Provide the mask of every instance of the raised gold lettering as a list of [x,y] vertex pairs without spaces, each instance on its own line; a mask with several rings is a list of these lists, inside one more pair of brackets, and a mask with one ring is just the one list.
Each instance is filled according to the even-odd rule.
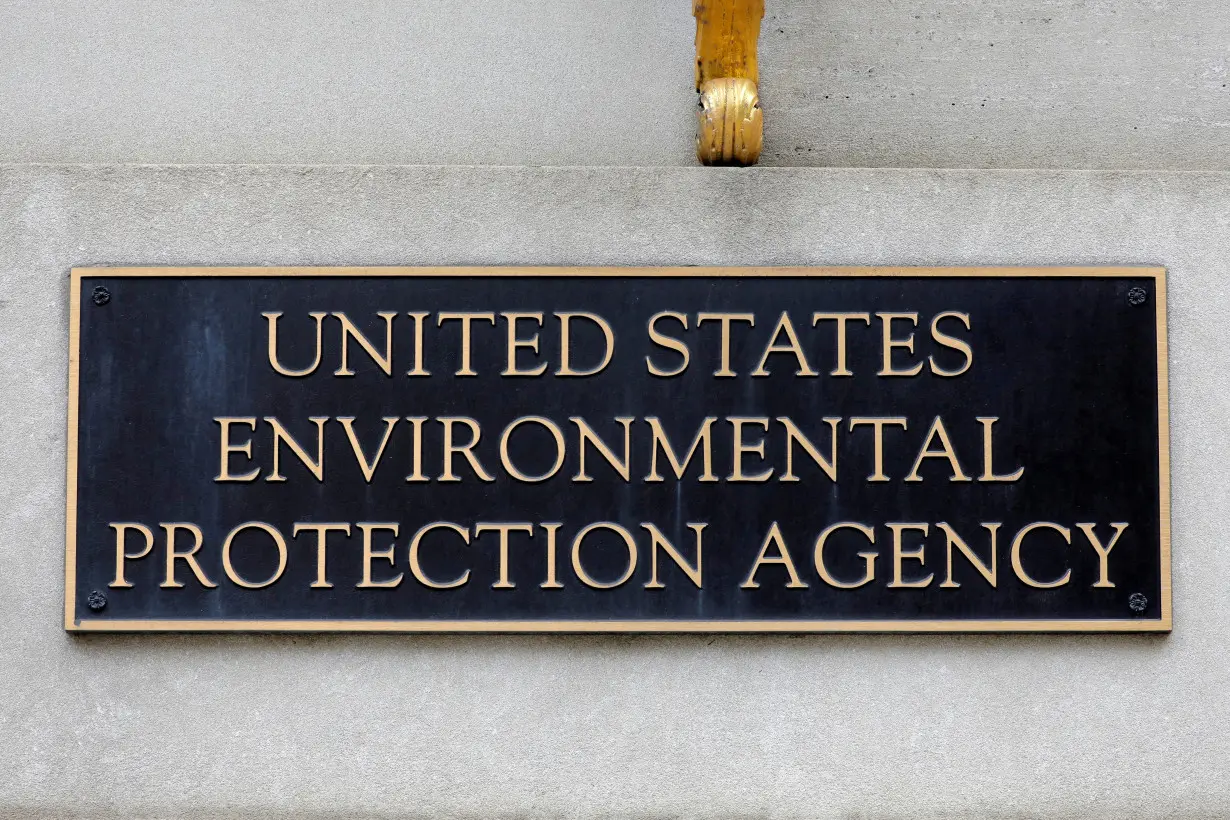
[[[910,473],[903,481],[910,482],[919,482],[923,480],[918,471],[924,459],[938,457],[947,458],[952,472],[950,481],[957,482],[972,481],[963,471],[953,448],[949,437],[940,417],[936,416],[917,457]],[[935,437],[939,438],[942,450],[938,451],[931,451],[930,446]]]
[[431,479],[422,473],[423,424],[427,421],[427,417],[413,417],[407,416],[406,420],[412,424],[412,472],[404,478],[406,482],[427,482]]
[[1099,558],[1099,580],[1091,586],[1098,588],[1112,588],[1116,585],[1108,579],[1108,561],[1109,555],[1123,532],[1129,525],[1128,523],[1120,522],[1109,524],[1114,529],[1110,542],[1104,546],[1096,534],[1094,523],[1077,523],[1076,525],[1084,534]]
[[227,481],[248,482],[256,480],[260,473],[260,468],[255,468],[247,473],[236,475],[230,473],[230,457],[232,453],[241,453],[252,459],[252,443],[250,438],[243,444],[236,445],[231,443],[230,425],[235,424],[241,424],[249,426],[255,432],[257,421],[256,417],[217,417],[213,420],[220,425],[220,467],[219,474],[213,479],[217,482]]
[[1011,550],[1011,561],[1014,572],[1023,583],[1036,588],[1054,588],[1064,585],[1069,581],[1071,574],[1071,569],[1066,570],[1062,576],[1051,582],[1041,582],[1036,580],[1024,569],[1021,559],[1021,549],[1026,535],[1038,529],[1050,529],[1060,533],[1067,544],[1071,545],[1071,536],[1070,529],[1050,522],[1040,521],[1028,525],[1020,530],[1013,539]]
[[[505,428],[501,437],[499,446],[501,462],[506,472],[515,479],[527,483],[536,483],[544,481],[555,475],[564,463],[566,447],[562,433],[558,426],[549,419],[538,416],[526,416],[516,419]],[[536,476],[526,474],[512,464],[509,453],[509,444],[512,432],[521,425],[528,423],[534,423],[547,430],[553,438],[556,448],[556,456],[553,466],[544,474]]]
[[339,320],[342,332],[341,339],[341,366],[334,372],[334,376],[349,377],[356,374],[348,365],[349,340],[353,338],[387,376],[392,376],[392,360],[393,320],[398,314],[394,312],[381,312],[376,314],[385,320],[385,348],[382,356],[373,344],[354,324],[344,312],[334,312],[333,316]]
[[[166,553],[165,578],[159,587],[166,588],[182,588],[184,584],[176,580],[175,562],[180,559],[187,564],[199,583],[206,588],[215,588],[217,584],[209,580],[197,561],[195,555],[202,547],[204,538],[200,529],[195,524],[180,522],[182,523],[164,523],[160,525],[165,532],[166,542]],[[176,551],[176,539],[178,530],[185,530],[193,536],[194,544],[187,552]]]
[[648,322],[648,333],[652,342],[660,346],[674,351],[681,356],[681,361],[677,368],[669,370],[658,367],[647,354],[645,359],[648,372],[652,375],[662,377],[672,377],[682,374],[688,367],[690,360],[690,352],[688,346],[681,340],[668,336],[657,330],[656,325],[658,321],[664,318],[671,318],[680,322],[685,331],[688,327],[688,317],[684,314],[671,311],[666,311],[655,314]]
[[[571,553],[573,570],[579,580],[587,586],[597,589],[614,589],[625,583],[633,576],[637,563],[637,548],[634,538],[628,530],[613,522],[595,522],[582,529],[574,538]],[[628,563],[622,575],[614,581],[606,583],[597,581],[583,568],[580,558],[581,547],[586,536],[599,529],[609,530],[618,534],[623,541],[628,551]]]
[[[144,525],[133,522],[123,523],[112,523],[108,526],[115,531],[115,577],[108,587],[117,588],[131,588],[133,584],[127,581],[125,575],[125,561],[130,560],[137,560],[146,557],[154,547],[154,533]],[[130,529],[141,533],[145,541],[145,547],[136,554],[126,552],[125,546],[127,533]]]
[[353,429],[354,417],[337,417],[337,421],[342,424],[362,472],[366,482],[370,483],[395,426],[399,421],[398,417],[383,417],[386,428],[377,450],[369,461],[365,455]]
[[818,325],[822,321],[836,321],[836,367],[829,375],[840,377],[848,377],[854,374],[847,368],[847,322],[851,320],[861,321],[870,327],[871,319],[869,313],[824,313],[818,312],[813,314],[812,321],[813,327]]
[[315,581],[311,584],[311,588],[330,588],[334,586],[327,580],[327,537],[330,532],[340,532],[349,537],[351,533],[351,528],[349,524],[341,523],[295,523],[292,530],[292,537],[296,537],[302,532],[316,532],[316,556],[317,576]]
[[[771,375],[765,366],[770,355],[777,353],[791,353],[795,356],[798,367],[795,376],[819,376],[818,372],[812,369],[808,363],[806,357],[788,313],[783,311],[764,351],[757,367],[750,375],[754,377],[766,377]],[[786,333],[787,343],[780,345],[776,342],[781,333]]]
[[997,533],[1001,523],[983,523],[982,526],[990,532],[990,560],[988,565],[983,562],[949,524],[940,521],[937,526],[946,535],[947,569],[946,578],[939,586],[943,588],[956,588],[961,585],[953,579],[953,546],[964,555],[967,560],[982,576],[993,589],[997,586]]
[[376,550],[373,546],[373,535],[376,530],[390,531],[394,539],[398,536],[400,527],[397,522],[383,523],[358,522],[357,525],[362,533],[362,579],[355,588],[396,588],[402,581],[404,573],[400,572],[394,577],[380,581],[373,580],[373,560],[380,558],[388,561],[391,566],[395,564],[396,543],[390,543],[386,549]]
[[714,371],[713,376],[721,378],[733,378],[738,374],[730,368],[730,361],[731,323],[737,321],[746,323],[750,326],[755,326],[755,316],[751,313],[713,313],[703,312],[697,314],[697,327],[708,321],[718,321],[720,325],[720,365],[718,370]]
[[546,580],[538,586],[542,589],[556,589],[563,588],[563,584],[558,581],[557,574],[557,532],[562,525],[558,523],[540,523],[541,528],[547,533],[546,561]]
[[424,377],[432,375],[424,368],[424,354],[423,350],[424,330],[424,321],[430,314],[426,312],[411,312],[407,314],[413,320],[414,346],[414,367],[405,374],[411,377]]
[[[613,357],[615,341],[614,333],[610,325],[601,317],[591,313],[581,312],[562,312],[554,314],[560,319],[560,368],[555,372],[555,376],[568,377],[585,377],[595,375],[605,369]],[[585,319],[598,325],[604,336],[605,351],[601,362],[596,366],[588,370],[576,370],[571,363],[570,340],[571,339],[570,324],[574,319]]]
[[[762,564],[779,564],[785,567],[789,575],[790,581],[785,588],[808,588],[807,584],[800,579],[780,530],[778,523],[774,521],[763,542],[757,557],[751,569],[740,587],[742,589],[752,589],[759,588],[760,584],[754,579]],[[768,555],[771,546],[776,547],[778,555]]]
[[853,432],[858,426],[869,425],[873,427],[874,433],[874,473],[868,477],[867,482],[885,482],[891,480],[884,472],[883,454],[884,446],[883,428],[887,425],[899,426],[904,430],[908,429],[906,417],[852,417],[849,421],[849,431]]
[[677,457],[657,417],[645,417],[644,421],[650,425],[652,434],[650,472],[643,481],[648,482],[659,482],[664,480],[657,469],[659,449],[664,454],[677,479],[681,480],[693,456],[703,444],[701,451],[703,470],[698,482],[715,482],[719,480],[712,470],[711,433],[712,424],[716,421],[716,417],[708,417],[704,420],[682,462]]
[[993,452],[993,439],[992,428],[994,423],[1000,420],[996,417],[977,417],[976,419],[983,427],[983,463],[984,469],[978,480],[982,482],[1012,482],[1020,480],[1024,472],[1024,468],[1020,467],[1014,473],[1007,475],[996,475],[992,466]]
[[910,333],[906,339],[894,339],[892,333],[892,322],[898,320],[910,320],[913,326],[917,326],[918,320],[918,313],[876,313],[882,323],[883,367],[876,375],[891,377],[910,377],[919,374],[923,367],[923,362],[916,363],[914,367],[904,370],[895,370],[892,363],[892,356],[894,349],[901,348],[913,354],[914,350],[914,333]]
[[[459,453],[466,459],[476,476],[482,481],[493,482],[494,478],[483,468],[472,450],[478,443],[481,436],[481,430],[477,421],[467,417],[440,417],[436,419],[444,426],[443,445],[443,473],[438,480],[442,482],[456,482],[461,480],[453,471],[453,456]],[[471,431],[470,441],[462,446],[454,444],[453,425],[463,425]]]
[[277,322],[282,312],[265,312],[261,315],[266,318],[268,323],[268,360],[272,368],[279,374],[290,377],[304,377],[315,372],[320,363],[322,355],[322,322],[327,313],[321,312],[312,312],[307,314],[315,320],[315,358],[309,366],[295,371],[284,367],[279,363],[277,335],[278,337]]
[[786,428],[786,470],[778,479],[782,482],[796,482],[801,479],[793,473],[793,456],[794,444],[798,443],[833,483],[837,481],[837,442],[838,426],[842,419],[838,417],[826,417],[822,420],[830,426],[830,456],[826,459],[815,446],[788,417],[779,417],[775,419]]
[[[248,521],[237,526],[227,535],[222,548],[222,560],[225,573],[234,584],[247,589],[258,589],[267,587],[279,580],[285,570],[287,562],[287,546],[284,538],[278,529],[267,523],[256,521]],[[278,566],[267,580],[260,582],[251,582],[240,576],[233,566],[231,556],[234,539],[246,529],[257,529],[269,535],[278,551]]]
[[579,462],[578,471],[572,480],[579,483],[590,482],[594,480],[585,472],[586,444],[591,444],[607,462],[626,482],[630,481],[630,454],[631,424],[635,419],[631,417],[616,417],[615,421],[622,425],[624,430],[623,442],[623,456],[621,460],[615,453],[581,417],[571,417],[570,419],[578,428],[578,448]]
[[542,375],[547,369],[548,365],[545,361],[535,368],[525,370],[519,369],[517,362],[518,351],[523,348],[531,350],[535,354],[539,354],[539,338],[540,334],[536,331],[529,339],[522,339],[517,336],[517,322],[523,320],[534,320],[540,329],[543,324],[543,316],[542,312],[532,313],[504,312],[500,314],[507,321],[507,368],[500,374],[504,376],[525,377],[534,377]]
[[862,579],[852,582],[842,582],[835,578],[829,571],[824,560],[824,552],[828,538],[834,533],[842,529],[853,529],[863,534],[871,544],[875,545],[875,530],[871,527],[853,522],[841,522],[828,527],[820,533],[816,540],[814,550],[814,562],[817,572],[823,581],[830,586],[843,589],[852,589],[860,587],[875,580],[875,561],[878,556],[878,552],[860,552],[856,554],[865,561],[865,571]]
[[448,582],[439,582],[429,578],[423,570],[421,566],[419,557],[422,540],[427,533],[436,529],[447,529],[459,534],[466,545],[470,545],[470,533],[468,528],[464,528],[450,522],[436,522],[422,527],[415,535],[410,543],[409,559],[410,567],[413,575],[422,585],[435,589],[449,589],[459,587],[467,583],[470,576],[470,569],[466,569],[458,578]]
[[516,586],[509,578],[509,541],[511,532],[523,532],[532,537],[534,528],[531,523],[478,523],[474,529],[475,539],[485,532],[497,532],[499,536],[499,580],[492,585],[492,589],[512,589]]
[[743,456],[749,453],[758,455],[763,461],[765,450],[765,440],[763,436],[755,442],[750,444],[744,441],[744,425],[758,426],[767,431],[769,424],[769,418],[741,417],[726,417],[733,427],[732,442],[732,472],[726,479],[731,482],[761,482],[768,481],[774,473],[774,468],[767,468],[761,472],[750,475],[743,473]]
[[695,564],[691,565],[657,527],[651,523],[642,523],[642,527],[650,534],[651,570],[651,580],[644,585],[644,589],[662,589],[665,585],[658,580],[658,549],[664,550],[671,559],[687,576],[698,589],[702,587],[702,534],[707,524],[690,523],[686,525],[695,533]]
[[928,586],[934,577],[934,573],[929,573],[926,577],[908,581],[903,580],[903,560],[908,559],[924,562],[925,542],[916,549],[907,551],[903,547],[903,533],[908,530],[919,531],[925,538],[928,534],[930,525],[919,523],[887,523],[893,534],[893,580],[887,586],[891,588],[922,588]]
[[280,445],[285,442],[293,453],[308,469],[319,483],[324,481],[324,466],[323,461],[324,441],[323,428],[329,417],[308,417],[317,426],[316,459],[312,458],[306,451],[289,433],[276,417],[264,417],[264,421],[271,426],[273,433],[273,470],[266,478],[266,482],[282,482],[288,480],[280,472]]
[[934,317],[931,324],[931,334],[934,341],[940,345],[961,351],[964,356],[964,363],[958,370],[944,370],[937,365],[934,356],[928,356],[928,362],[932,373],[944,377],[956,377],[967,371],[972,366],[973,353],[969,344],[962,340],[942,332],[939,328],[939,324],[942,319],[949,318],[957,319],[964,323],[967,330],[971,327],[969,314],[953,311],[949,311],[938,314]]
[[495,326],[495,315],[489,312],[483,313],[463,313],[443,312],[438,314],[437,326],[441,328],[446,321],[459,321],[461,325],[461,365],[454,375],[461,377],[470,377],[478,375],[471,367],[472,335],[472,322],[476,320],[488,322]]

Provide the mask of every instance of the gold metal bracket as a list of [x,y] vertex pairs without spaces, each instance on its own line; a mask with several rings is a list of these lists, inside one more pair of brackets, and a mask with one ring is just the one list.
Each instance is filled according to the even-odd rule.
[[696,42],[696,86],[700,101],[697,157],[705,165],[751,165],[757,163],[763,143],[763,122],[758,93],[757,46],[761,21],[764,14],[764,0],[693,0],[693,13],[697,23]]

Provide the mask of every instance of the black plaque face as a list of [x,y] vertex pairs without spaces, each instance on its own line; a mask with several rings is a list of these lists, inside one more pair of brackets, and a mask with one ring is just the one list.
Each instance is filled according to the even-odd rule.
[[1171,629],[1164,271],[1150,268],[1020,269],[90,269],[73,271],[65,619],[69,630],[700,631],[1165,631]]

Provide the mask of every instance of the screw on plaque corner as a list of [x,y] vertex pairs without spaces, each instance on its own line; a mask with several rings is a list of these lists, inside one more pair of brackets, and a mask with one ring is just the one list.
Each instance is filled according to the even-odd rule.
[[1139,614],[1144,612],[1148,605],[1148,599],[1144,594],[1137,592],[1130,595],[1128,601],[1129,609],[1134,613]]
[[95,287],[92,292],[92,301],[97,306],[103,306],[109,303],[111,296],[109,289],[104,286],[100,285]]
[[107,599],[105,594],[97,589],[89,593],[86,599],[87,606],[93,611],[97,612],[103,610],[107,604]]
[[1141,287],[1132,287],[1127,294],[1127,298],[1130,305],[1137,306],[1141,305],[1146,302],[1148,295],[1146,290]]

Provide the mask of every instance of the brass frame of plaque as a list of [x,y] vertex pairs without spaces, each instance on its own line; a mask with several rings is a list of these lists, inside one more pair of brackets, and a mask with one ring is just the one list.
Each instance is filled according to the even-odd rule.
[[[104,267],[74,268],[71,273],[68,386],[65,584],[64,627],[69,632],[319,632],[492,633],[797,633],[1170,632],[1172,625],[1170,469],[1166,287],[1166,269],[1159,267],[883,267],[188,267]],[[131,278],[147,277],[616,277],[639,276],[700,277],[1028,277],[1037,278],[1108,277],[1151,278],[1155,285],[1159,498],[1160,619],[912,620],[252,620],[76,620],[78,437],[81,290],[83,277]]]

